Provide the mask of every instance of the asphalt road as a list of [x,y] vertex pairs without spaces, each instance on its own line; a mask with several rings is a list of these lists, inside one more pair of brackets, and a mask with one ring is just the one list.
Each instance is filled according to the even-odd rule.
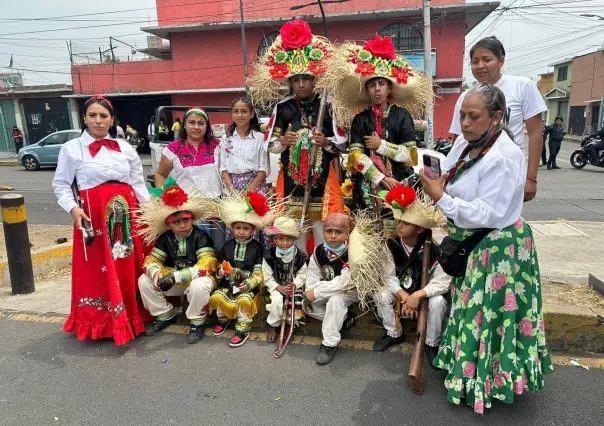
[[195,346],[186,345],[184,335],[167,334],[151,338],[140,338],[123,348],[115,348],[111,342],[80,342],[61,332],[59,324],[51,324],[0,320],[0,425],[198,425],[330,425],[468,425],[488,423],[492,425],[571,425],[575,426],[604,424],[602,393],[604,370],[586,370],[570,367],[559,367],[547,378],[544,392],[523,394],[511,406],[497,402],[482,418],[465,405],[456,406],[446,401],[446,392],[442,382],[445,373],[427,368],[425,378],[425,393],[420,397],[409,390],[406,379],[410,356],[399,353],[375,353],[365,350],[339,350],[333,362],[324,368],[315,364],[316,346],[292,345],[281,360],[273,360],[272,353],[274,346],[259,342],[249,342],[237,349],[229,348],[227,339],[207,337]]
[[[589,165],[580,171],[571,167],[569,159],[572,152],[580,147],[578,143],[564,142],[558,158],[558,165],[563,169],[548,171],[545,167],[541,168],[538,178],[538,193],[536,199],[525,204],[523,215],[526,220],[555,220],[559,219],[593,221],[604,221],[604,168],[596,168]],[[44,169],[34,172],[25,171],[22,167],[0,167],[0,185],[13,186],[15,191],[25,195],[29,223],[38,224],[70,224],[70,217],[58,207],[51,185],[54,169]],[[145,167],[145,174],[151,168]]]

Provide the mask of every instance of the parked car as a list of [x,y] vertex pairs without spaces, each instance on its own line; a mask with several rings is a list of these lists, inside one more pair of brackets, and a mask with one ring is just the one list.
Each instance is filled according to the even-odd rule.
[[58,162],[58,158],[61,147],[64,143],[81,135],[82,131],[77,129],[59,131],[52,133],[43,138],[38,142],[24,147],[20,149],[17,157],[20,164],[27,170],[32,171],[37,170],[42,166],[56,166]]

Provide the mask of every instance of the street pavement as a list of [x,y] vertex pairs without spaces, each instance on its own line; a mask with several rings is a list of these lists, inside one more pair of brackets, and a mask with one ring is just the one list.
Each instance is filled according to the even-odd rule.
[[186,345],[184,335],[166,334],[151,338],[140,338],[122,348],[115,348],[111,342],[80,342],[60,331],[60,324],[32,323],[4,319],[0,321],[0,425],[199,425],[281,425],[285,426],[342,425],[468,425],[481,424],[500,425],[604,425],[602,396],[603,370],[556,366],[553,375],[546,376],[544,392],[522,394],[511,406],[497,402],[482,418],[465,405],[456,406],[446,401],[446,391],[443,385],[444,373],[427,368],[425,372],[425,392],[421,397],[412,393],[406,383],[410,355],[400,353],[376,353],[366,350],[340,349],[331,365],[321,367],[315,364],[316,346],[292,345],[281,360],[273,360],[274,346],[259,342],[249,342],[237,349],[229,348],[225,338],[207,337],[195,346]]

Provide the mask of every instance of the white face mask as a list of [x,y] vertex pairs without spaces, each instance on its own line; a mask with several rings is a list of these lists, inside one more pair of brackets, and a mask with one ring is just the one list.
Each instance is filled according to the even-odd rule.
[[280,255],[281,256],[286,256],[292,253],[295,249],[295,245],[293,245],[288,249],[284,250],[278,247],[276,247],[276,253]]

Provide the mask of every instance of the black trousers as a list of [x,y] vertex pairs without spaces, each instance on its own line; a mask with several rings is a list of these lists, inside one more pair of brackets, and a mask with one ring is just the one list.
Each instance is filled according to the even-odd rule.
[[541,155],[542,163],[543,164],[545,165],[547,162],[547,154],[546,145],[547,139],[545,138],[544,137],[542,151]]
[[594,164],[598,164],[597,163],[599,159],[599,152],[603,150],[604,150],[604,141],[601,141],[587,148],[586,151]]
[[552,166],[557,166],[556,162],[556,158],[560,150],[561,146],[562,140],[552,139],[550,136],[549,141],[549,148],[550,154],[548,164]]

